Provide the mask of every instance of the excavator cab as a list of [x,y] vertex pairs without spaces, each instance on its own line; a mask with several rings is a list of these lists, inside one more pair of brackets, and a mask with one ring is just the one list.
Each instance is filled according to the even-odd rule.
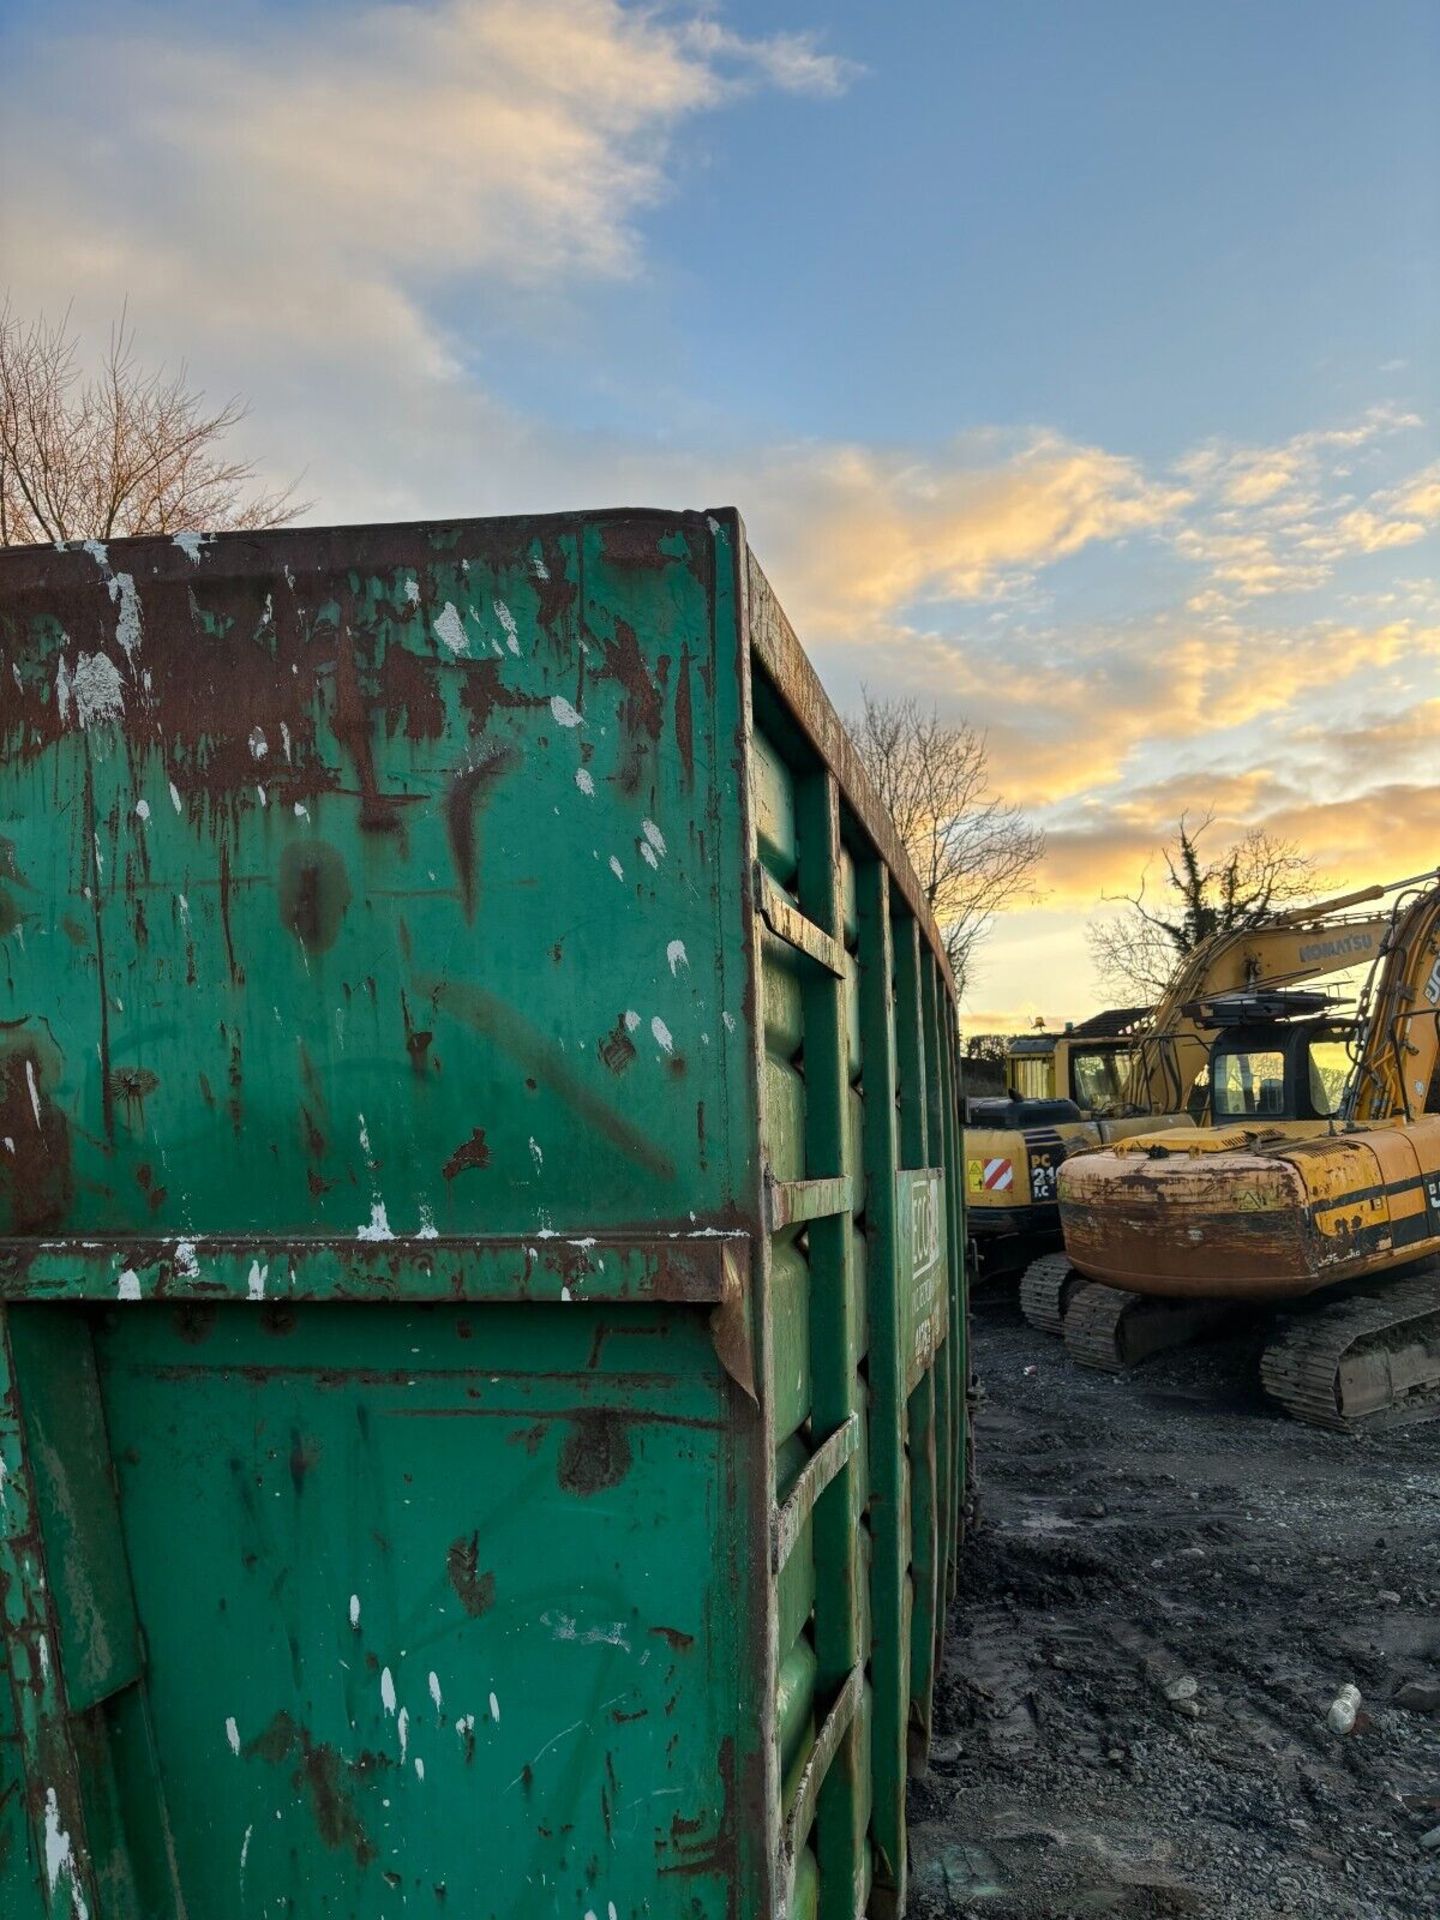
[[1269,992],[1223,994],[1193,1007],[1196,1022],[1217,1032],[1210,1051],[1209,1083],[1212,1120],[1217,1127],[1258,1121],[1263,1126],[1334,1118],[1338,1114],[1351,1062],[1353,1023],[1334,1016],[1334,1003],[1325,994],[1281,989]]
[[1062,1034],[1038,1033],[1017,1037],[1010,1042],[1006,1056],[1006,1076],[1010,1099],[1018,1101],[1070,1101],[1080,1111],[1073,1117],[1127,1113],[1126,1094],[1135,1056],[1134,1027],[1148,1013],[1144,1008],[1112,1009],[1080,1024],[1068,1024]]

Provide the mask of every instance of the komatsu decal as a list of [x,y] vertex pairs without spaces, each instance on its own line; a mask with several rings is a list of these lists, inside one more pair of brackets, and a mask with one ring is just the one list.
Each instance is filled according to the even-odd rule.
[[1374,950],[1374,937],[1369,931],[1357,930],[1347,934],[1315,940],[1299,946],[1298,957],[1303,966],[1319,962],[1336,961],[1351,956],[1368,955]]

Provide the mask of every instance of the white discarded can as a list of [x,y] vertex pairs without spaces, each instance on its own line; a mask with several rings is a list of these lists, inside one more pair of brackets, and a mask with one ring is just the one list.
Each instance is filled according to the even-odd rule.
[[1340,1735],[1347,1735],[1353,1730],[1362,1698],[1359,1690],[1351,1683],[1341,1688],[1328,1710],[1327,1723],[1332,1731]]

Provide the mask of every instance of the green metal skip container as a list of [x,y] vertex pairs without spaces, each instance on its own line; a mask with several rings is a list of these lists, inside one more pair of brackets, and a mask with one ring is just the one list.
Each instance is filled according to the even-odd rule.
[[625,512],[133,541],[0,552],[0,1904],[4,1920],[530,1920],[897,1915],[906,1900],[905,1776],[923,1763],[965,1499],[967,1379],[952,979],[913,872],[732,513]]

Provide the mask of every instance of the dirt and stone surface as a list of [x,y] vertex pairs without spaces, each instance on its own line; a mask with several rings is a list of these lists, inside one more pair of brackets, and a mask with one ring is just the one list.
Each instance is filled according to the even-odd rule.
[[[1206,1920],[1433,1920],[1440,1915],[1440,1421],[1349,1439],[1300,1426],[1271,1410],[1257,1386],[1258,1335],[1252,1331],[1156,1360],[1125,1380],[1076,1370],[1060,1345],[1027,1327],[1004,1290],[977,1302],[974,1343],[985,1397],[979,1429],[982,1524],[971,1540],[938,1696],[933,1766],[911,1789],[913,1914],[997,1920],[1066,1920],[1066,1916],[1206,1916]],[[1363,1696],[1353,1732],[1332,1732],[1326,1712],[1347,1683]]]

